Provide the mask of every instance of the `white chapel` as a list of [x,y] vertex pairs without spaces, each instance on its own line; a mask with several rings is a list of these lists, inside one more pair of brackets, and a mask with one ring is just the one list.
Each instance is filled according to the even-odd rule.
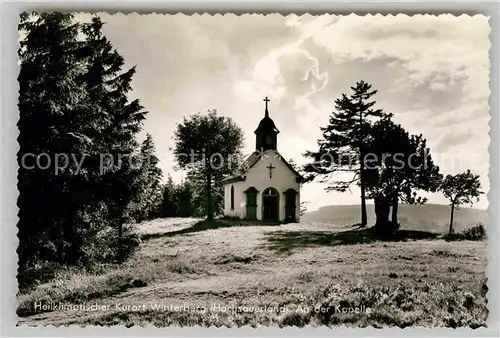
[[230,177],[223,180],[224,190],[224,216],[237,217],[243,219],[269,221],[298,222],[300,210],[300,184],[304,178],[281,156],[277,149],[277,136],[279,132],[273,120],[269,117],[268,104],[269,100],[266,96],[265,100],[265,115],[254,132],[256,136],[255,151],[246,159],[245,170],[237,176]]

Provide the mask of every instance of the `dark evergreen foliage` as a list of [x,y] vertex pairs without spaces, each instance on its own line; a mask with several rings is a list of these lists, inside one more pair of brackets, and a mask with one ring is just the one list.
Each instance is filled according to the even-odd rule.
[[197,215],[195,214],[194,191],[193,185],[190,181],[186,180],[180,183],[175,192],[174,201],[176,208],[176,216],[181,217],[191,217]]
[[[30,273],[47,264],[88,266],[100,260],[109,261],[124,259],[138,243],[126,225],[131,219],[135,200],[148,189],[158,189],[160,172],[156,166],[158,160],[153,160],[149,168],[134,168],[128,159],[142,151],[155,158],[151,138],[139,149],[136,138],[146,114],[138,100],[129,102],[127,96],[131,89],[131,81],[136,68],[123,71],[124,59],[101,33],[103,24],[97,16],[87,23],[75,22],[72,15],[55,12],[36,14],[21,13],[19,30],[22,35],[19,52],[20,62],[19,87],[19,148],[18,156],[19,220],[18,227],[19,279],[24,285],[34,278],[24,278]],[[158,214],[148,211],[146,217],[152,217]],[[140,205],[141,210],[155,207]],[[54,162],[59,158],[59,166]]]
[[173,217],[177,215],[177,207],[175,199],[176,197],[176,190],[177,188],[171,176],[168,175],[167,183],[163,186],[162,207],[161,211],[162,213],[162,217]]
[[[81,154],[92,147],[92,143],[87,134],[88,130],[97,125],[86,123],[89,103],[86,99],[85,89],[80,85],[80,76],[85,72],[85,60],[80,57],[84,48],[77,38],[82,26],[72,22],[71,15],[59,13],[49,14],[45,13],[33,16],[23,12],[18,29],[28,34],[20,43],[19,55],[21,63],[19,78],[19,103],[20,117],[18,123],[20,133],[18,139],[19,145],[18,162],[20,169],[18,175],[19,200],[19,263],[21,267],[34,263],[39,259],[58,262],[77,261],[76,253],[81,245],[81,239],[72,221],[77,215],[75,202],[72,195],[76,188],[85,200],[88,196],[85,187],[87,178],[84,171],[79,173],[73,164],[57,173],[54,161],[55,154]],[[35,158],[43,163],[44,170],[35,165]]]
[[138,158],[136,160],[136,164],[138,172],[137,181],[133,184],[138,187],[136,192],[129,207],[132,218],[137,221],[141,221],[156,218],[161,216],[161,212],[163,193],[163,189],[161,181],[162,176],[162,172],[157,166],[159,161],[155,154],[155,149],[153,139],[149,133],[146,137],[141,146]]

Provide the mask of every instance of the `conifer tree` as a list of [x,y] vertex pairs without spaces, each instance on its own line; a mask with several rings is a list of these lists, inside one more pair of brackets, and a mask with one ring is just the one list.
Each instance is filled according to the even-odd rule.
[[176,190],[175,199],[174,201],[176,206],[176,215],[179,217],[187,217],[194,216],[195,212],[194,200],[193,195],[194,197],[194,191],[193,184],[188,180],[183,180],[179,185]]
[[107,205],[107,222],[117,230],[118,260],[124,259],[128,250],[124,246],[124,224],[131,220],[128,211],[130,203],[139,193],[137,189],[137,181],[140,175],[140,169],[133,166],[134,159],[137,155],[139,148],[136,138],[142,127],[142,122],[147,114],[137,99],[130,102],[127,96],[131,89],[132,78],[135,73],[135,66],[123,72],[124,59],[113,47],[111,43],[102,33],[103,22],[97,17],[93,17],[91,21],[83,26],[83,32],[86,37],[85,52],[88,59],[87,70],[83,78],[91,100],[94,104],[94,113],[103,116],[100,133],[93,136],[99,147],[99,157],[98,161],[99,171],[96,195]]
[[[139,149],[136,139],[146,113],[137,100],[129,102],[127,97],[135,67],[122,73],[123,59],[102,34],[102,22],[96,17],[89,23],[76,23],[72,15],[55,12],[36,14],[21,13],[19,28],[22,37],[19,52],[21,67],[19,78],[19,139],[20,150],[18,154],[19,170],[19,258],[20,272],[41,261],[75,265],[87,264],[97,256],[94,242],[100,231],[110,226],[118,229],[118,243],[123,238],[123,224],[127,221],[126,208],[136,193],[134,189],[138,174],[125,159],[121,166],[117,160],[133,154]],[[35,164],[48,160],[52,160],[43,170]],[[59,169],[53,161],[59,155]],[[101,161],[103,155],[112,165]]]
[[176,202],[175,204],[176,188],[177,188],[171,176],[168,175],[167,181],[163,188],[162,212],[162,217],[172,217],[176,216]]
[[[40,259],[63,262],[69,259],[74,261],[78,258],[74,256],[79,240],[73,221],[77,206],[71,196],[76,189],[81,190],[85,173],[79,172],[73,162],[67,164],[66,168],[57,171],[55,160],[56,154],[75,154],[81,157],[91,146],[89,135],[95,124],[87,124],[86,114],[89,103],[86,99],[85,90],[79,86],[78,80],[83,71],[81,60],[82,44],[78,39],[80,24],[72,22],[72,15],[55,12],[51,13],[34,14],[22,13],[20,17],[19,31],[25,36],[20,43],[19,105],[20,116],[18,124],[20,133],[18,139],[20,147],[18,158],[19,167],[18,184],[20,195],[18,200],[19,212],[19,249],[20,267],[24,267]],[[37,166],[35,159],[43,164]]]
[[123,256],[123,250],[124,224],[130,221],[129,206],[139,193],[138,188],[138,182],[141,172],[140,168],[134,165],[134,159],[140,158],[139,147],[136,137],[142,128],[142,123],[147,113],[137,99],[130,102],[127,96],[131,89],[132,78],[136,71],[135,66],[123,72],[124,59],[113,47],[101,31],[103,24],[99,17],[93,17],[91,24],[86,26],[88,36],[94,51],[96,61],[90,69],[93,73],[94,78],[100,77],[95,82],[100,86],[95,88],[102,91],[102,107],[107,113],[109,120],[103,133],[105,137],[105,152],[110,165],[101,165],[101,169],[105,169],[99,187],[113,186],[111,190],[104,188],[103,195],[108,204],[110,221],[117,230],[119,255]]
[[136,221],[140,221],[154,218],[160,216],[162,197],[162,188],[161,184],[162,172],[158,167],[158,163],[159,161],[155,154],[155,148],[153,140],[150,134],[147,135],[141,146],[139,156],[139,174],[135,183],[137,194],[133,199],[130,208],[132,214]]
[[[305,181],[309,182],[316,179],[322,183],[328,183],[326,190],[345,192],[354,184],[359,185],[361,190],[361,226],[367,225],[366,199],[365,169],[362,161],[364,157],[365,149],[370,139],[370,130],[374,120],[386,115],[382,110],[373,108],[377,101],[370,100],[378,91],[372,90],[372,86],[364,81],[356,82],[356,87],[350,87],[353,92],[349,97],[345,94],[335,100],[335,110],[331,113],[328,125],[320,128],[323,137],[317,141],[318,151],[308,151],[304,154],[310,161],[303,169],[305,173]],[[351,178],[347,180],[334,180],[333,175],[338,173],[347,173]]]

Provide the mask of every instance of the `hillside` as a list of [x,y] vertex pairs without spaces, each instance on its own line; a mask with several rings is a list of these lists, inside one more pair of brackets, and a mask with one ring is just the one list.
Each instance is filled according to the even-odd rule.
[[[399,221],[403,229],[409,229],[442,232],[446,232],[448,230],[450,215],[450,207],[447,205],[434,204],[416,205],[409,205],[403,204],[399,206]],[[318,210],[306,213],[301,219],[303,221],[311,221],[325,223],[332,223],[340,225],[353,225],[360,222],[360,205],[339,205],[337,206],[327,206],[319,208]],[[458,231],[468,228],[478,223],[487,224],[488,218],[488,214],[486,210],[475,209],[466,207],[455,210],[454,219],[454,229]],[[368,219],[368,224],[372,225],[375,221],[374,204],[367,205]]]
[[488,313],[486,294],[486,241],[446,241],[436,236],[415,237],[410,231],[387,242],[370,235],[369,231],[343,228],[333,224],[311,222],[272,226],[265,226],[217,221],[204,223],[194,219],[162,219],[139,224],[137,230],[142,236],[142,243],[134,256],[123,264],[90,272],[67,270],[52,280],[18,296],[19,325],[39,326],[54,325],[115,325],[196,326],[298,326],[343,325],[354,327],[426,326],[467,327],[477,328],[485,324]]

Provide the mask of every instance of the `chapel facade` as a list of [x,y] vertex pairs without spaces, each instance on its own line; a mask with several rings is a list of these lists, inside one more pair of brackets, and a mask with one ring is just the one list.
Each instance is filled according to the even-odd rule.
[[254,132],[255,136],[255,150],[246,160],[243,171],[238,175],[223,180],[224,190],[224,215],[243,219],[276,222],[298,222],[300,215],[300,185],[304,178],[283,158],[277,149],[277,140],[279,132],[269,115],[268,104],[269,100],[266,96],[265,100],[265,115]]

